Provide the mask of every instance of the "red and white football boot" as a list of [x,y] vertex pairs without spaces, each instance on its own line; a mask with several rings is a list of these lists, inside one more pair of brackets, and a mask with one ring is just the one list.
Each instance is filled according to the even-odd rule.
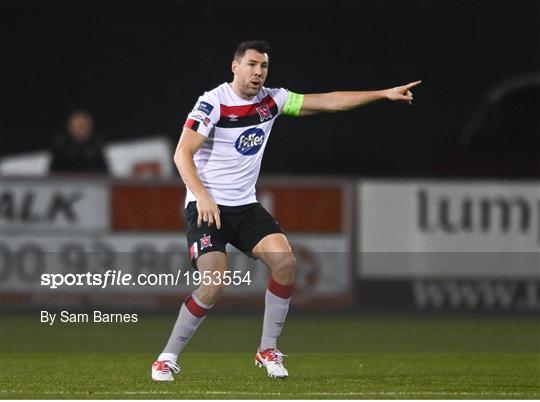
[[286,356],[277,349],[271,348],[273,349],[258,350],[255,357],[255,365],[262,369],[263,365],[267,370],[268,376],[271,377],[284,379],[288,377],[288,371],[283,365],[283,357]]
[[173,373],[176,374],[180,373],[180,366],[177,364],[168,360],[163,361],[155,361],[152,366],[151,374],[152,380],[157,381],[174,381]]

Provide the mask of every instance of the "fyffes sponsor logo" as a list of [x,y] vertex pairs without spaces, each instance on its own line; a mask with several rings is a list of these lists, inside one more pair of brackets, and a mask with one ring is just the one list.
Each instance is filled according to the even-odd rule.
[[235,143],[235,147],[238,152],[242,154],[247,156],[256,154],[261,148],[264,142],[265,133],[262,129],[256,128],[250,128],[242,133],[238,138]]

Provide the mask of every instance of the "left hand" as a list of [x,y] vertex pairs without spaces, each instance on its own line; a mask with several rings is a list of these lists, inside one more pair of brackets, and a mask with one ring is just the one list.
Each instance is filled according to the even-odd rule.
[[405,85],[392,88],[386,91],[386,95],[389,100],[407,102],[410,106],[412,103],[413,95],[410,89],[418,85],[422,82],[420,79],[419,81],[413,82]]

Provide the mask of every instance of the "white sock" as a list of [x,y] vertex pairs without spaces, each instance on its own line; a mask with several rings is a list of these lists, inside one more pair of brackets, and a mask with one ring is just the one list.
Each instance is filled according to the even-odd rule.
[[203,322],[210,307],[201,302],[197,296],[193,293],[181,306],[178,318],[175,324],[170,337],[163,351],[158,358],[158,360],[168,360],[176,363],[178,355],[182,352],[184,348],[191,338],[201,323]]
[[277,339],[280,335],[288,312],[290,298],[283,298],[276,295],[267,289],[265,297],[265,309],[262,334],[260,346],[260,350],[277,347]]
[[169,353],[161,353],[158,358],[157,360],[160,361],[170,361],[174,363],[178,362],[177,361],[178,356],[177,354]]

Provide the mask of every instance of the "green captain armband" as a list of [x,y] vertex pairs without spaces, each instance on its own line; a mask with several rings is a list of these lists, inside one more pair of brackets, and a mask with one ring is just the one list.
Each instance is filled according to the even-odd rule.
[[301,109],[303,103],[304,95],[295,93],[290,91],[286,101],[284,105],[282,113],[288,116],[299,116]]

